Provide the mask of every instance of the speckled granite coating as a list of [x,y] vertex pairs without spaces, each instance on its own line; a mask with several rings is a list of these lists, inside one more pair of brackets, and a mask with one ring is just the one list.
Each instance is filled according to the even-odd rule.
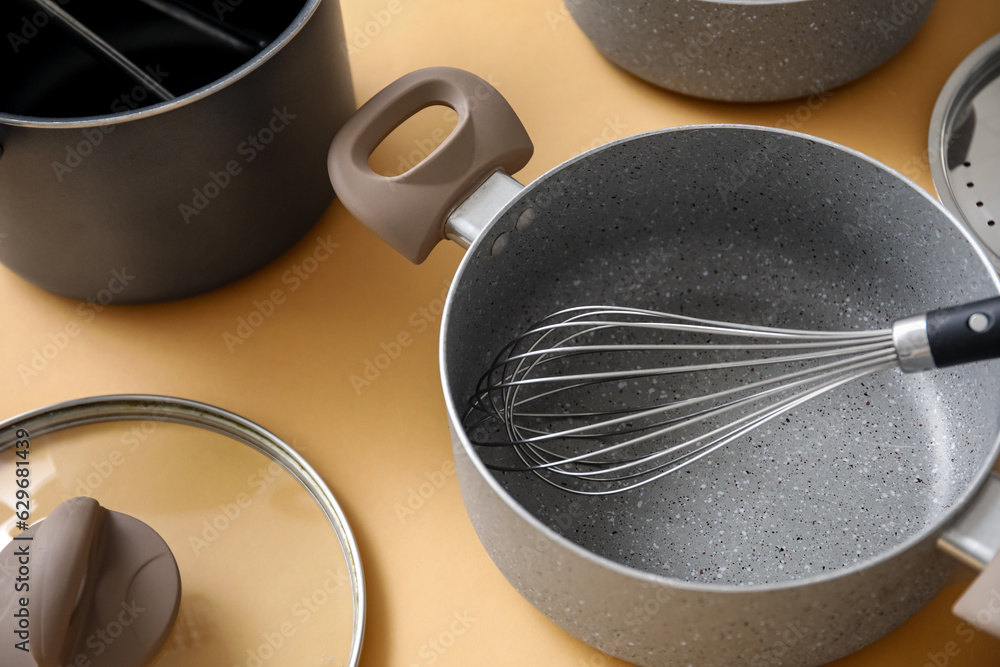
[[[989,466],[1000,441],[1000,363],[989,363],[918,375],[890,371],[842,387],[792,412],[785,419],[666,480],[620,496],[583,499],[562,494],[527,474],[507,473],[488,481],[470,459],[468,441],[456,436],[455,447],[464,499],[482,541],[501,570],[524,596],[571,633],[613,654],[642,665],[819,665],[856,650],[896,627],[934,595],[951,568],[932,546],[941,521]],[[444,324],[442,361],[450,403],[463,407],[497,349],[528,324],[559,308],[600,302],[760,324],[811,329],[885,328],[895,318],[999,293],[995,276],[952,219],[926,194],[873,163],[833,146],[797,135],[748,128],[702,127],[650,133],[608,145],[558,168],[529,186],[473,247],[460,273]],[[490,249],[501,234],[509,235],[503,251],[493,257]]]
[[794,98],[832,88],[859,77],[888,60],[912,38],[930,13],[935,0],[738,0],[564,0],[573,18],[602,54],[617,65],[657,85],[689,95],[728,101],[768,101]]

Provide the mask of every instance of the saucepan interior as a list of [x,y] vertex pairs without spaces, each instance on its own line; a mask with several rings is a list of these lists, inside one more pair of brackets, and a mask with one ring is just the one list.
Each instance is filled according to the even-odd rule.
[[[471,249],[457,277],[445,326],[443,366],[449,406],[461,418],[479,378],[503,344],[535,321],[563,307],[590,304],[634,306],[724,320],[807,329],[867,329],[887,327],[896,318],[999,293],[997,278],[977,246],[927,194],[865,156],[801,135],[757,128],[725,126],[666,130],[625,139],[574,159],[533,183],[499,217]],[[750,438],[738,441],[679,474],[621,495],[585,498],[569,496],[523,473],[491,473],[513,503],[583,549],[628,567],[684,581],[714,584],[761,585],[815,577],[862,565],[936,527],[994,460],[1000,431],[1000,367],[994,362],[911,376],[892,370],[849,384],[795,410]]]

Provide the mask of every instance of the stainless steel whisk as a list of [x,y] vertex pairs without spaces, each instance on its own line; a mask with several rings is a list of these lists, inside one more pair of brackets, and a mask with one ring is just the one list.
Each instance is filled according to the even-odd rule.
[[[887,329],[868,331],[812,331],[747,325],[633,308],[598,306],[568,308],[547,317],[505,346],[478,384],[463,424],[487,466],[501,471],[530,471],[551,485],[579,495],[607,495],[642,486],[684,468],[830,390],[873,373],[893,368],[914,372],[1000,357],[1000,296],[983,301],[897,320]],[[490,449],[513,450],[514,457]]]

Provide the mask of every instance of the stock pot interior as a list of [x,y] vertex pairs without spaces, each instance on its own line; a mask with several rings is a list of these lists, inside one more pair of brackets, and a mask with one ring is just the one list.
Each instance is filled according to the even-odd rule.
[[[754,128],[716,127],[650,133],[611,144],[565,164],[529,186],[475,245],[459,277],[445,331],[444,370],[447,390],[461,415],[482,372],[505,343],[536,320],[564,307],[591,304],[633,306],[732,321],[811,329],[885,328],[896,318],[998,293],[995,276],[967,239],[927,195],[866,159],[829,144],[796,135]],[[1000,364],[990,363],[916,375],[891,370],[847,385],[793,411],[780,421],[661,481],[621,495],[587,498],[567,495],[524,473],[496,473],[497,480],[525,510],[585,549],[629,567],[692,582],[747,585],[792,581],[862,564],[936,524],[994,457],[1000,430]],[[507,233],[506,249],[493,257],[494,240]],[[525,210],[534,208],[534,222],[525,228]]]
[[[107,0],[100,2],[58,2],[66,12],[150,74],[177,97],[219,80],[244,64],[288,27],[307,2],[300,0],[284,3],[250,0],[215,2],[208,0],[189,0],[183,6],[203,19],[205,23],[222,28],[249,44],[242,50],[186,22],[133,0]],[[152,104],[158,101],[115,69],[95,59],[64,32],[43,12],[17,1],[0,4],[0,30],[11,48],[0,49],[0,71],[4,71],[4,82],[0,90],[0,114],[53,118],[68,118],[105,115]]]

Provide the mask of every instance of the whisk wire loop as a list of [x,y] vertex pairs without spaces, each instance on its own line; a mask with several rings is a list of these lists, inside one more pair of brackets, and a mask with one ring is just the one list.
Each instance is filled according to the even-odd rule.
[[[891,330],[859,331],[812,331],[737,324],[640,309],[598,306],[568,308],[549,316],[506,345],[477,384],[464,422],[471,441],[484,452],[512,450],[517,462],[505,456],[483,458],[487,465],[499,471],[529,471],[559,489],[583,495],[605,495],[648,484],[702,459],[816,397],[871,373],[899,366]],[[589,409],[574,409],[577,404],[597,406]]]

